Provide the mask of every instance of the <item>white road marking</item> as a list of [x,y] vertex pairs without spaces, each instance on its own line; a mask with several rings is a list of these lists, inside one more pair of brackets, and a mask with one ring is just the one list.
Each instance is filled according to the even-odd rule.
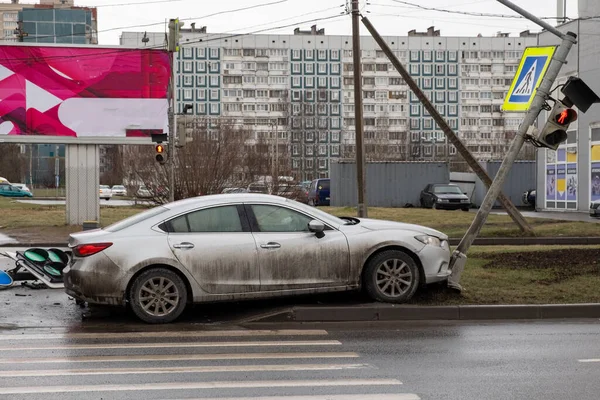
[[220,330],[210,331],[175,331],[153,332],[123,332],[73,333],[68,332],[60,333],[37,334],[15,335],[17,334],[4,335],[0,335],[0,341],[5,340],[9,340],[13,341],[20,340],[35,340],[46,341],[50,339],[114,339],[137,338],[179,338],[202,337],[240,337],[263,336],[319,336],[328,335],[327,331],[323,330]]
[[199,382],[179,382],[157,383],[131,384],[98,385],[48,386],[40,386],[10,387],[0,388],[0,395],[13,394],[67,393],[84,392],[108,392],[131,391],[177,390],[242,388],[307,387],[319,388],[326,387],[357,386],[390,386],[403,384],[399,380],[393,379],[345,379],[333,380],[287,380],[265,381],[221,381]]
[[39,377],[62,376],[107,375],[153,374],[209,373],[220,372],[259,372],[294,371],[317,371],[358,369],[374,368],[368,364],[293,364],[275,365],[269,364],[267,365],[250,365],[216,366],[182,367],[146,368],[113,368],[91,369],[37,370],[0,371],[0,377]]
[[[352,394],[348,395],[319,395],[297,396],[285,396],[285,400],[421,400],[416,394],[407,394],[364,394],[356,395]],[[281,400],[281,396],[267,396],[263,397],[240,397],[218,398],[210,398],[184,399],[187,400]]]
[[600,359],[581,359],[577,361],[584,363],[600,362]]
[[76,363],[117,362],[158,361],[207,360],[277,359],[346,358],[358,358],[359,354],[352,352],[310,352],[304,353],[290,352],[288,353],[231,353],[209,354],[192,354],[170,355],[133,355],[111,356],[90,356],[68,357],[30,358],[0,358],[0,364],[27,364],[50,363]]
[[343,344],[339,341],[335,340],[326,340],[324,341],[251,341],[229,342],[197,342],[143,343],[102,344],[71,344],[43,346],[9,347],[11,346],[0,347],[0,352],[15,351],[66,350],[67,349],[122,349],[145,348],[202,348],[225,347],[275,347],[298,346],[335,346]]

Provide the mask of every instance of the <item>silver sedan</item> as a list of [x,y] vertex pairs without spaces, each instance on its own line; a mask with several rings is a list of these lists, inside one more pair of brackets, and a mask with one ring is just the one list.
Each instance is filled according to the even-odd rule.
[[246,193],[206,196],[184,200],[153,208],[102,229],[72,234],[68,242],[74,256],[70,265],[64,270],[65,290],[69,295],[92,304],[128,305],[141,320],[151,323],[167,323],[175,320],[189,303],[196,303],[354,290],[363,287],[374,300],[401,303],[410,300],[420,285],[447,280],[450,254],[448,238],[445,234],[422,226],[371,219],[339,218],[319,210],[282,197]]

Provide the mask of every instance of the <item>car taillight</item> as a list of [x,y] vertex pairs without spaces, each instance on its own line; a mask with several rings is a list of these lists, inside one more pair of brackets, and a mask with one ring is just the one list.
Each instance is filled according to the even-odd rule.
[[75,256],[80,257],[85,257],[93,255],[98,253],[110,247],[114,243],[94,243],[92,244],[84,244],[76,246],[73,250]]

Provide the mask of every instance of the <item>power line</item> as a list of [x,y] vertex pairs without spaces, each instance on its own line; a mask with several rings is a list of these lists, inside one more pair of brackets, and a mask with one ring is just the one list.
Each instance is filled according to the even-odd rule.
[[[266,28],[248,32],[222,36],[214,38],[201,39],[180,44],[180,46],[185,46],[197,43],[204,43],[236,37],[245,36],[258,33],[286,28],[297,25],[302,24],[335,19],[347,14],[345,13],[319,18],[296,22],[289,24]],[[99,57],[110,54],[115,54],[128,51],[151,50],[158,50],[165,47],[162,45],[157,45],[155,46],[150,46],[135,48],[106,49],[106,51],[91,52],[87,54],[79,55],[78,58],[94,57],[98,56]],[[48,60],[67,59],[72,59],[74,56],[66,56],[59,55],[55,56],[41,57],[39,59],[33,56],[25,58],[12,58],[6,59],[10,63],[20,61],[30,61],[43,63]]]
[[[288,2],[290,0],[276,0],[278,1],[267,2],[239,8],[221,11],[206,15],[198,17],[186,18],[180,18],[180,21],[197,20],[203,19],[215,16],[220,15],[253,9],[259,8],[282,3]],[[119,30],[157,26],[166,24],[163,20],[162,22],[153,23],[136,25],[125,26],[105,29],[97,31],[96,33],[101,33]],[[85,35],[85,33],[81,34],[74,34],[56,35],[34,36],[37,38],[48,38],[71,37],[75,37]]]
[[[440,12],[444,13],[457,14],[480,17],[498,18],[515,19],[524,19],[524,17],[519,15],[499,14],[488,13],[484,13],[465,11],[444,9],[432,7],[428,7],[413,3],[401,0],[390,0],[390,1],[401,4],[428,11]],[[545,17],[541,17],[541,19],[559,19],[559,17]],[[389,5],[380,5],[369,3],[369,5],[382,6],[391,6]],[[570,18],[564,17],[565,19],[569,19]],[[561,20],[563,17],[560,17]]]
[[109,4],[99,5],[91,7],[89,8],[96,8],[115,7],[127,6],[136,5],[145,5],[149,4],[166,3],[171,3],[184,1],[186,0],[152,0],[154,1],[136,2],[127,3],[113,4]]

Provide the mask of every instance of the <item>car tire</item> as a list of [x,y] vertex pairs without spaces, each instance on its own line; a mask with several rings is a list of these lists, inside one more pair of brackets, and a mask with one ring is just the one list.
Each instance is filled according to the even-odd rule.
[[[176,273],[166,268],[152,268],[142,273],[136,277],[131,287],[129,294],[129,301],[132,310],[138,318],[145,322],[155,324],[162,324],[171,322],[178,318],[185,309],[187,301],[187,289],[185,284],[181,277]],[[157,284],[163,292],[158,293]],[[143,293],[149,294],[143,297]]]
[[436,210],[438,209],[437,203],[434,201],[432,204],[431,209]]
[[363,276],[363,284],[368,295],[374,300],[389,303],[403,303],[409,300],[415,293],[418,288],[420,280],[420,271],[414,260],[407,253],[397,250],[388,250],[378,254],[369,261],[365,268]]

